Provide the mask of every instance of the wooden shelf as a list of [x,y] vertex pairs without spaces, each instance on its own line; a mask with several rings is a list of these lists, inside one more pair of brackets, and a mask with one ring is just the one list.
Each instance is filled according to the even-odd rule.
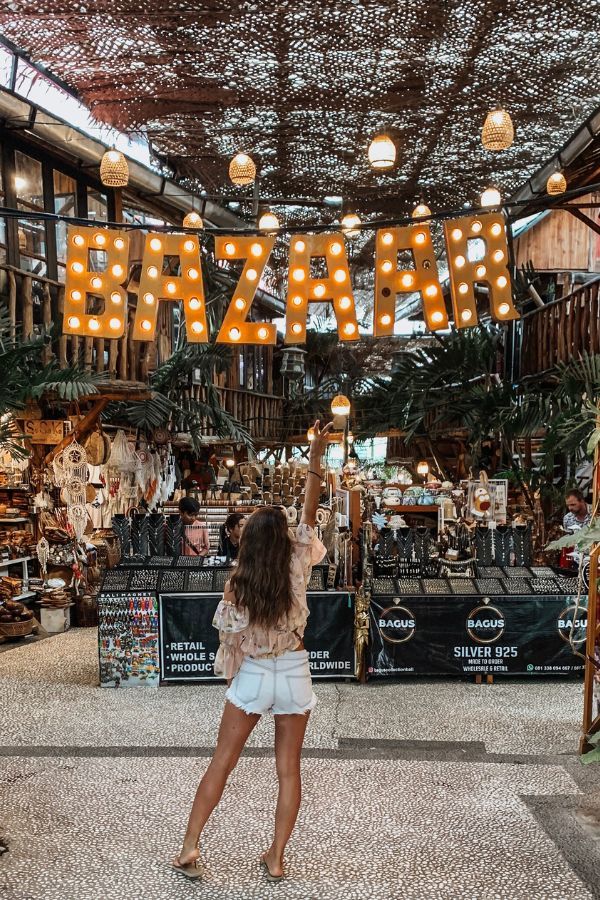
[[29,517],[2,517],[0,520],[0,524],[5,524],[18,523],[29,522],[31,521]]
[[0,561],[0,569],[20,563],[24,563],[29,561],[33,559],[33,555],[20,558],[7,560],[5,561]]

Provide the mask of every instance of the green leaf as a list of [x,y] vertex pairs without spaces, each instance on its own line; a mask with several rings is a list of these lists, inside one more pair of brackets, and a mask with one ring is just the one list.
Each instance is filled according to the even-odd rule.
[[600,746],[597,746],[592,750],[584,754],[580,758],[581,762],[586,765],[593,763],[600,763]]
[[596,428],[590,437],[588,441],[586,450],[589,456],[593,456],[597,446],[600,442],[600,428]]
[[594,519],[590,524],[572,533],[566,535],[548,544],[546,549],[551,550],[560,550],[564,548],[573,547],[580,551],[585,551],[591,549],[595,544],[600,542],[600,524]]

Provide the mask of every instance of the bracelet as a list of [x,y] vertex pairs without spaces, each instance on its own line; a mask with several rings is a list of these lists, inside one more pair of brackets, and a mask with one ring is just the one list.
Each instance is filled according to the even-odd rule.
[[319,473],[313,470],[308,469],[308,473],[310,476],[310,474],[314,475],[320,479],[318,480],[322,480],[322,475]]

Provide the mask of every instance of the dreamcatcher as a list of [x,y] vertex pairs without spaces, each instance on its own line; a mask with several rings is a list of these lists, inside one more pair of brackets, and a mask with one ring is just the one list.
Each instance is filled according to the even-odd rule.
[[47,565],[50,554],[50,548],[49,543],[45,537],[42,537],[36,546],[37,557],[39,562],[42,575],[45,578],[47,574]]

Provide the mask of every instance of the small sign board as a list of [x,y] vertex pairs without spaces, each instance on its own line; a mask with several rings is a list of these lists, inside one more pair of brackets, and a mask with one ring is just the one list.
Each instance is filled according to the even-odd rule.
[[41,420],[24,420],[24,433],[26,437],[32,444],[55,445],[59,444],[63,440],[64,434],[64,420]]

